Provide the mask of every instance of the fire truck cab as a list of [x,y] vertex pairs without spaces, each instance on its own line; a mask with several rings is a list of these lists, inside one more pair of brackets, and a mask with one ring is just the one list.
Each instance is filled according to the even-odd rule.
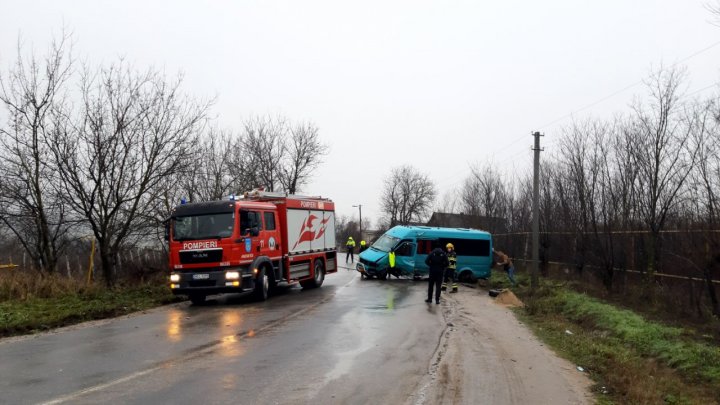
[[169,249],[170,286],[174,294],[188,295],[194,304],[204,303],[207,295],[222,293],[252,292],[257,300],[265,300],[272,289],[280,283],[290,284],[299,283],[304,288],[320,288],[326,274],[337,272],[335,238],[334,203],[328,199],[252,191],[239,198],[231,197],[225,200],[182,204],[174,208],[168,221],[167,232]]

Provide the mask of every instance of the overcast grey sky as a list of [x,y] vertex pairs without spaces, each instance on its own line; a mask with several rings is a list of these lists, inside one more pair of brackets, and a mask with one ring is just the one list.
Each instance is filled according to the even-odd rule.
[[[363,204],[363,216],[378,220],[381,183],[393,165],[411,164],[428,174],[439,185],[440,195],[461,184],[471,164],[492,161],[509,176],[520,176],[531,167],[531,130],[542,130],[549,154],[560,127],[572,121],[568,118],[548,124],[644,79],[653,66],[670,65],[705,50],[682,63],[688,70],[687,93],[710,86],[720,80],[720,28],[711,24],[712,17],[699,0],[404,1],[151,1],[1,1],[0,6],[0,67],[6,69],[15,59],[18,34],[40,54],[64,26],[73,33],[76,57],[94,64],[114,61],[121,55],[139,67],[152,66],[162,68],[169,74],[184,72],[186,91],[200,97],[218,97],[214,110],[222,127],[239,129],[242,120],[253,114],[281,114],[293,120],[314,121],[332,151],[305,192],[335,199],[339,215],[358,215],[352,204]],[[575,115],[609,117],[612,113],[625,111],[634,94],[642,94],[642,86],[633,86]],[[717,85],[695,95],[708,95],[719,90]]]

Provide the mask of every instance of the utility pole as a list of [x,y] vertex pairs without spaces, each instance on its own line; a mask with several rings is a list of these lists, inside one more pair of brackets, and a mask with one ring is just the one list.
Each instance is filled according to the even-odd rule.
[[357,204],[359,205],[353,205],[353,207],[355,207],[359,208],[359,226],[360,236],[360,240],[363,240],[362,223],[362,204]]
[[540,148],[540,137],[545,135],[541,135],[539,131],[532,134],[534,137],[534,146],[532,149],[534,153],[533,184],[533,200],[532,231],[532,247],[531,282],[531,287],[533,290],[537,288],[539,283],[539,279],[538,275],[539,271],[539,180],[540,158],[540,152],[544,150]]

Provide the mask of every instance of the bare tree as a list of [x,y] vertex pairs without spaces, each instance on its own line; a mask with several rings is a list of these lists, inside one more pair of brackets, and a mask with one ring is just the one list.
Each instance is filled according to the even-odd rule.
[[198,145],[193,157],[184,168],[179,176],[179,184],[183,191],[182,196],[189,201],[204,201],[215,200],[242,190],[249,189],[246,187],[238,188],[239,185],[246,182],[245,162],[247,158],[243,152],[241,140],[233,135],[230,130],[220,130],[212,125],[198,140]]
[[154,201],[163,193],[166,179],[179,171],[183,163],[192,157],[191,149],[196,143],[196,134],[203,124],[209,103],[201,103],[188,98],[180,92],[181,79],[169,82],[160,73],[151,70],[143,73],[134,71],[122,62],[93,72],[86,68],[81,80],[82,106],[77,124],[73,127],[56,133],[53,151],[59,163],[59,170],[70,206],[86,219],[97,241],[105,282],[110,288],[114,285],[119,253],[124,243],[135,237],[141,237],[158,224],[146,222],[153,216]]
[[461,210],[465,213],[471,215],[477,215],[489,217],[496,217],[505,218],[507,215],[507,202],[508,198],[504,179],[499,172],[488,165],[478,165],[471,168],[471,174],[465,181],[460,196]]
[[442,197],[435,205],[434,211],[446,213],[456,213],[460,209],[460,205],[458,197],[459,193],[457,189],[453,189],[445,192]]
[[712,253],[720,251],[720,239],[714,231],[720,226],[720,118],[717,100],[712,100],[704,105],[696,104],[694,109],[695,115],[693,132],[693,139],[697,149],[697,161],[691,181],[693,185],[692,189],[696,190],[692,199],[695,203],[695,211],[697,215],[697,222],[704,225],[705,231],[704,236],[706,249],[704,255],[694,255],[704,259],[695,265],[702,270],[702,274],[711,303],[713,315],[720,318],[720,305],[712,278],[713,269],[720,266],[720,256]]
[[682,115],[679,90],[682,79],[682,73],[674,69],[656,71],[646,83],[650,92],[650,105],[647,107],[638,102],[633,108],[634,112],[633,120],[627,130],[631,138],[631,160],[639,171],[635,180],[637,209],[643,221],[650,231],[648,251],[649,256],[648,267],[649,277],[659,270],[661,246],[660,232],[664,228],[668,215],[680,199],[683,186],[693,167],[696,151],[689,150],[690,142],[689,131],[691,127]]
[[287,151],[285,140],[287,123],[284,118],[255,117],[245,122],[243,137],[242,135],[243,148],[248,157],[247,171],[255,186],[264,188],[268,191],[274,191],[280,184],[280,168]]
[[322,163],[322,159],[328,152],[328,146],[322,143],[319,138],[318,129],[313,123],[301,123],[294,126],[290,129],[290,138],[286,143],[286,155],[280,168],[279,179],[285,192],[291,194],[295,194],[301,187],[307,183],[312,172]]
[[566,178],[567,195],[561,196],[560,200],[566,214],[568,230],[575,231],[575,258],[577,269],[582,269],[588,261],[600,260],[600,275],[606,288],[610,291],[613,282],[615,261],[614,256],[614,236],[613,232],[616,228],[619,196],[615,185],[612,161],[614,157],[611,140],[617,135],[616,126],[597,120],[590,120],[582,122],[577,122],[567,129],[560,143],[560,161],[564,169],[563,174]]
[[[557,231],[564,231],[566,224],[567,214],[561,202],[567,195],[565,180],[566,177],[562,175],[562,166],[556,162],[550,161],[541,167],[541,172],[539,189],[540,193],[539,200],[539,223],[541,239],[545,238],[547,233]],[[530,206],[532,201],[532,183],[530,183],[530,193],[525,195],[531,199]]]
[[436,194],[436,190],[434,185],[427,175],[421,173],[411,166],[406,165],[393,169],[389,177],[385,179],[381,200],[381,208],[391,227],[400,224],[406,224],[423,221],[426,217],[434,201]]
[[531,225],[532,201],[532,179],[531,175],[526,175],[517,181],[510,189],[508,201],[508,230],[511,232],[522,232],[528,230]]
[[590,246],[596,245],[591,241],[590,230],[598,228],[597,208],[596,204],[600,199],[600,177],[604,160],[602,159],[599,141],[603,143],[606,130],[603,123],[596,121],[587,121],[582,123],[576,122],[565,133],[560,143],[561,159],[567,194],[561,198],[560,202],[565,209],[568,229],[573,229],[575,233],[575,262],[578,270],[582,270],[586,263],[586,257],[590,252]]
[[53,126],[54,109],[65,102],[64,86],[71,75],[72,62],[68,36],[63,36],[58,40],[53,40],[46,57],[39,62],[34,55],[24,58],[24,49],[18,40],[18,59],[13,68],[5,75],[0,75],[0,100],[8,112],[9,122],[0,128],[0,170],[3,174],[0,183],[0,220],[15,236],[41,272],[51,273],[55,271],[59,255],[63,249],[65,237],[71,224],[67,217],[66,206],[56,193],[55,163],[47,141]]
[[706,3],[705,8],[713,15],[714,21],[713,19],[713,24],[720,26],[720,1],[716,0],[714,2],[710,2]]

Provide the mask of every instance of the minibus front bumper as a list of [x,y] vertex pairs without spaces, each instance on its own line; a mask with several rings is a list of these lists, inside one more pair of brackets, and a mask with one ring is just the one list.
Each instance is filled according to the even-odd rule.
[[376,267],[369,264],[368,263],[358,262],[356,265],[356,270],[362,274],[366,276],[377,276],[378,274],[378,270]]

